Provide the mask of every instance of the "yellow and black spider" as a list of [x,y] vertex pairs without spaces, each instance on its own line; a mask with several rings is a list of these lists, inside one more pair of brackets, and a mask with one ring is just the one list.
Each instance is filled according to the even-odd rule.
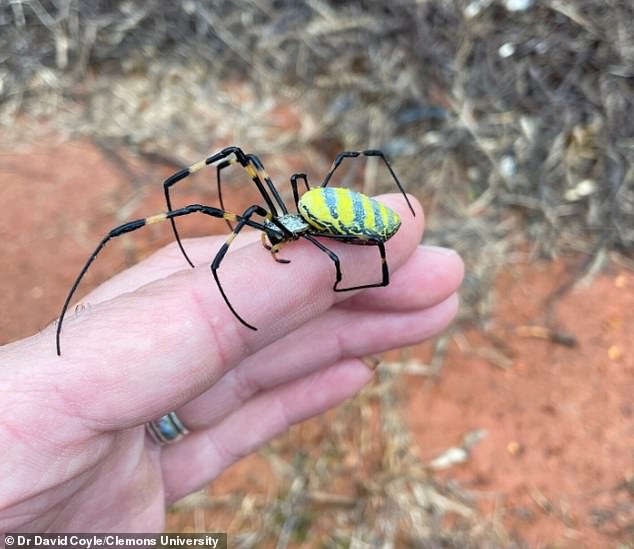
[[[306,174],[296,173],[290,177],[296,213],[290,213],[258,157],[232,145],[172,175],[163,184],[168,211],[125,223],[111,230],[102,240],[86,262],[70,289],[62,308],[56,330],[56,354],[61,355],[60,339],[62,324],[70,302],[81,280],[94,260],[110,239],[154,223],[170,220],[179,247],[188,263],[194,267],[183,246],[175,224],[175,218],[198,212],[209,216],[226,220],[232,232],[217,253],[210,267],[219,290],[229,309],[244,326],[253,330],[258,330],[245,321],[233,308],[219,280],[217,271],[230,245],[238,233],[246,226],[262,231],[262,242],[278,263],[289,263],[275,256],[283,244],[303,237],[328,255],[337,270],[333,291],[348,291],[389,285],[389,271],[386,259],[384,243],[396,233],[401,224],[399,216],[391,209],[364,194],[343,188],[327,187],[332,175],[346,157],[376,156],[382,159],[414,216],[414,211],[401,184],[382,151],[378,150],[348,151],[338,154],[329,171],[319,187],[310,188]],[[315,237],[324,237],[358,245],[373,245],[379,249],[382,265],[382,280],[377,283],[339,289],[342,276],[339,257]],[[182,208],[172,209],[169,189],[179,181],[208,165],[216,165],[220,208],[197,204],[192,204]],[[266,205],[252,205],[239,215],[225,211],[222,197],[220,171],[233,164],[239,164],[244,168],[257,187]],[[298,188],[300,179],[305,184],[306,191],[300,198]],[[252,220],[253,216],[261,217],[261,221]]]

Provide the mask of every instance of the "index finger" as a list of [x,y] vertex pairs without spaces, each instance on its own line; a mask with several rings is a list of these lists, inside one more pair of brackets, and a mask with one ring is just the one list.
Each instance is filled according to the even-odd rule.
[[[118,429],[137,425],[177,407],[202,393],[227,371],[248,356],[286,334],[352,293],[333,293],[334,267],[328,256],[319,252],[310,242],[296,241],[283,248],[284,256],[292,261],[288,266],[270,261],[269,253],[258,244],[248,245],[228,255],[219,272],[225,292],[236,310],[259,330],[253,332],[242,325],[226,306],[206,266],[180,272],[70,316],[64,327],[62,358],[54,356],[53,328],[47,329],[27,351],[35,353],[26,363],[38,363],[43,355],[58,366],[56,380],[56,389],[64,392],[81,416],[101,426],[111,420]],[[393,271],[412,254],[421,239],[423,218],[420,206],[416,204],[416,217],[412,217],[401,196],[388,196],[381,199],[400,214],[403,226],[386,244],[389,265]],[[328,242],[328,246],[341,257],[344,268],[354,266],[343,273],[346,288],[365,281],[377,270],[378,256],[375,250],[364,250],[360,247]],[[87,397],[86,387],[107,389]]]

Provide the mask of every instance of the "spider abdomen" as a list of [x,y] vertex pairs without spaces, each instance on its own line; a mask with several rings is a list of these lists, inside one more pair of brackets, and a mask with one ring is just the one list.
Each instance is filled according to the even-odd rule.
[[328,187],[317,187],[304,193],[298,203],[298,209],[303,218],[312,226],[317,229],[331,234],[355,237],[363,240],[368,239],[376,239],[385,241],[395,234],[401,223],[398,214],[391,209],[377,201],[361,193],[344,188]]

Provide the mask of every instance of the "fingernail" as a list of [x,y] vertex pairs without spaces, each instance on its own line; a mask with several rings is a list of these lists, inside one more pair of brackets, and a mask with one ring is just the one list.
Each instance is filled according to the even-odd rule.
[[454,249],[437,246],[421,245],[421,248],[425,250],[430,252],[435,253],[446,256],[457,255],[457,253]]

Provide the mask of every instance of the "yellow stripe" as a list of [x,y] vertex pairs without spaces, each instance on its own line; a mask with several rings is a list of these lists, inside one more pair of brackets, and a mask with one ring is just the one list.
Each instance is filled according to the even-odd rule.
[[167,214],[165,213],[161,213],[159,214],[153,215],[145,219],[145,223],[146,225],[158,223],[167,219]]
[[235,234],[237,233],[231,233],[227,239],[225,243],[227,245],[231,244],[237,235]]
[[323,193],[316,189],[316,192],[311,194],[312,200],[309,206],[313,216],[319,220],[331,220],[333,216],[331,216]]
[[269,175],[268,174],[264,169],[260,169],[258,173],[259,173],[259,176],[263,179],[269,179]]
[[380,207],[380,211],[382,220],[383,220],[383,224],[386,229],[390,227],[391,225],[389,221],[389,212],[387,208],[381,203],[379,203]]
[[189,167],[188,169],[190,173],[194,173],[205,167],[206,164],[204,159],[202,160],[197,162]]
[[312,226],[320,230],[325,230],[325,226],[321,225],[319,222],[314,219],[312,215],[310,215],[307,209],[300,204],[300,213],[303,213],[302,217]]
[[231,213],[226,212],[223,214],[223,218],[226,220],[233,221],[237,221],[237,219],[236,215]]
[[245,168],[247,172],[250,177],[255,178],[257,175],[255,168],[250,164],[247,164],[247,166]]

